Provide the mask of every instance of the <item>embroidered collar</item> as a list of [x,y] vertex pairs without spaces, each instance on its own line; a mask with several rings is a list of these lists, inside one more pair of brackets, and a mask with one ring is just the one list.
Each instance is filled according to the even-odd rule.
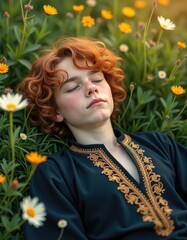
[[140,148],[139,144],[133,142],[129,135],[123,134],[119,131],[115,131],[116,136],[118,141],[121,142],[125,149],[129,151],[133,157],[137,164],[140,170],[142,177],[145,191],[145,195],[141,190],[132,180],[130,180],[127,176],[110,158],[103,149],[103,144],[81,145],[76,143],[71,146],[70,150],[80,153],[87,154],[87,158],[91,161],[95,167],[101,168],[101,173],[107,176],[109,181],[115,181],[118,185],[117,190],[121,191],[127,203],[132,204],[137,206],[137,213],[142,214],[142,220],[145,222],[153,222],[155,226],[154,228],[157,235],[164,236],[169,236],[173,232],[174,228],[174,223],[171,217],[172,210],[169,208],[168,203],[162,196],[165,190],[163,184],[162,184],[160,175],[156,174],[153,170],[155,167],[152,162],[151,158],[144,155],[145,149]]

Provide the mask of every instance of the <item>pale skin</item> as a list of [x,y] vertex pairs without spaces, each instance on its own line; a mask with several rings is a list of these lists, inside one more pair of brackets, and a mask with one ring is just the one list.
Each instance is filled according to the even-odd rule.
[[[58,113],[55,121],[60,122],[64,121],[71,131],[77,142],[84,145],[91,144],[104,144],[108,150],[120,163],[124,167],[131,173],[138,182],[139,180],[138,172],[136,168],[129,156],[117,141],[112,127],[111,118],[114,106],[113,99],[110,87],[101,71],[83,70],[76,67],[73,63],[71,57],[66,57],[62,62],[57,65],[57,69],[62,69],[66,71],[68,75],[68,78],[63,86],[55,92],[55,98],[58,108]],[[85,64],[82,60],[81,64]]]

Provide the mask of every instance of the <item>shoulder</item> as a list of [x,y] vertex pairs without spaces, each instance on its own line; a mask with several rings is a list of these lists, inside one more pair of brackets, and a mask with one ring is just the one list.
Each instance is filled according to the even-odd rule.
[[48,156],[46,161],[38,165],[34,175],[36,176],[38,176],[36,175],[45,177],[44,176],[49,177],[57,175],[62,176],[65,174],[65,175],[71,171],[71,167],[72,157],[70,152],[68,148],[65,148],[61,151],[60,151]]
[[130,141],[134,142],[139,145],[139,146],[147,149],[151,149],[154,151],[161,152],[159,151],[166,152],[172,152],[173,146],[176,144],[173,138],[166,133],[161,133],[157,131],[142,131],[144,132],[131,133],[126,135],[130,136]]
[[166,133],[161,133],[157,131],[151,130],[153,131],[145,131],[134,133],[127,134],[131,137],[132,141],[133,139],[138,141],[145,142],[167,142],[172,138]]

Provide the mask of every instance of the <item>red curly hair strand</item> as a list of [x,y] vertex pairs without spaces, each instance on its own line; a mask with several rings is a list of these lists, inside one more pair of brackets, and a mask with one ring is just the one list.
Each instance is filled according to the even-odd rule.
[[[51,134],[55,134],[61,137],[66,137],[70,132],[65,123],[56,122],[56,117],[58,108],[54,98],[54,94],[55,90],[62,87],[64,81],[63,76],[66,72],[63,70],[57,70],[56,67],[66,56],[71,56],[73,62],[78,69],[96,69],[102,71],[106,80],[111,87],[114,103],[114,110],[112,115],[112,119],[115,119],[120,110],[121,103],[126,97],[126,92],[123,87],[124,72],[120,67],[122,59],[118,57],[111,51],[100,41],[76,37],[60,38],[51,48],[46,50],[41,57],[34,62],[29,75],[25,77],[18,87],[18,91],[28,100],[27,112],[29,112],[31,123],[40,127],[42,131]],[[85,61],[86,65],[82,66],[78,64],[80,59]],[[91,61],[92,65],[88,65]]]

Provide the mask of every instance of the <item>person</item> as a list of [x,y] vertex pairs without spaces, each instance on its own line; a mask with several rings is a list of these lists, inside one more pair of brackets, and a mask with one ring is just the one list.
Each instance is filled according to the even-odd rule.
[[55,153],[47,158],[49,159],[38,166],[32,180],[30,188],[31,196],[36,196],[45,204],[47,211],[47,218],[42,227],[36,228],[26,223],[25,228],[25,240],[56,240],[59,235],[59,229],[56,223],[61,219],[65,219],[68,224],[61,239],[68,240],[129,240],[142,239],[146,240],[171,239],[187,239],[187,148],[173,140],[169,135],[152,130],[144,132],[130,133],[114,128],[112,122],[119,113],[121,103],[125,100],[126,92],[123,85],[124,79],[124,73],[121,66],[122,59],[98,40],[78,37],[66,37],[59,40],[39,58],[33,63],[31,72],[21,83],[19,90],[28,101],[28,112],[32,123],[41,127],[44,132],[57,135],[68,140],[68,147],[62,147],[62,151]]

